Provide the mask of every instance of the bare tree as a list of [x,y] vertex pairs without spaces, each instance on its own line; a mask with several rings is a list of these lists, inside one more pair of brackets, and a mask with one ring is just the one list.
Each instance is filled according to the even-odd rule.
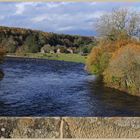
[[127,35],[132,36],[139,37],[140,39],[140,14],[137,12],[127,9],[117,9],[119,10],[114,10],[110,13],[102,15],[99,20],[97,20],[96,24],[95,24],[97,32],[100,34],[98,35],[105,36],[116,35],[121,32],[125,32]]

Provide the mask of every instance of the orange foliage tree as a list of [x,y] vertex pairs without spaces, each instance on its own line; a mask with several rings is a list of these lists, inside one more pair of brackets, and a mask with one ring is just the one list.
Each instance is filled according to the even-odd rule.
[[101,39],[97,47],[94,47],[89,55],[88,55],[86,63],[87,69],[90,72],[96,74],[102,74],[107,67],[109,63],[109,61],[112,56],[113,52],[114,52],[118,49],[125,45],[131,43],[129,42],[133,42],[133,39],[132,41],[128,35],[127,37],[124,33],[120,34],[116,40],[111,40],[107,38],[105,38]]
[[123,47],[122,47],[113,53],[113,55],[107,68],[104,72],[103,74],[104,76],[104,81],[108,86],[116,88],[121,90],[126,91],[134,95],[139,95],[140,97],[140,44],[136,43],[131,43],[127,45]]

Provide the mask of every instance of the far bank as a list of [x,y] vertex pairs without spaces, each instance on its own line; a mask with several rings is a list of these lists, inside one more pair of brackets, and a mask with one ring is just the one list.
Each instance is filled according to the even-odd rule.
[[32,58],[43,59],[54,60],[63,61],[72,62],[81,63],[85,63],[87,56],[85,56],[78,54],[66,54],[64,53],[56,54],[44,53],[46,54],[38,53],[26,53],[28,54],[21,55],[11,54],[7,54],[6,57],[10,57],[25,58]]

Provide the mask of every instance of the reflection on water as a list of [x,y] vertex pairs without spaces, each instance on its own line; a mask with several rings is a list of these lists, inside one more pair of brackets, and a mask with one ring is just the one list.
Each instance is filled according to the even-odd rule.
[[140,98],[128,95],[125,93],[112,89],[104,87],[100,79],[94,76],[88,75],[83,69],[84,65],[82,64],[66,62],[55,61],[45,60],[46,61],[40,60],[36,61],[32,60],[24,60],[20,59],[12,60],[12,59],[6,61],[3,65],[3,69],[5,74],[4,78],[0,82],[0,115],[3,116],[140,116]]
[[[118,91],[118,90],[105,87],[104,87],[103,83],[99,80],[95,80],[97,81],[92,81],[88,82],[88,86],[90,91],[90,99],[93,100],[93,98],[96,102],[96,106],[98,103],[99,112],[98,110],[99,114],[96,116],[100,116],[102,113],[102,116],[140,116],[140,97],[132,96],[123,92]],[[91,103],[93,102],[92,100]],[[105,114],[107,115],[104,115]]]

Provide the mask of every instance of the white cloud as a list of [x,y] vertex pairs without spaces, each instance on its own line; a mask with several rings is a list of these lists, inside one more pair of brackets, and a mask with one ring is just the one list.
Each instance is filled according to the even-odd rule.
[[38,26],[38,24],[40,24],[51,30],[59,32],[64,32],[72,30],[80,30],[78,29],[87,30],[93,30],[93,24],[95,20],[107,12],[105,11],[101,11],[89,12],[85,13],[84,11],[79,11],[76,13],[72,13],[68,12],[64,13],[59,12],[57,13],[55,12],[49,13],[42,15],[43,14],[38,15],[35,17],[31,18],[31,22],[35,25]]
[[0,15],[0,20],[2,20],[6,17],[5,16]]
[[37,23],[42,22],[45,20],[50,21],[56,21],[54,22],[62,21],[61,25],[62,23],[63,25],[63,21],[67,19],[68,21],[70,19],[72,15],[66,14],[64,14],[64,13],[60,15],[60,13],[56,14],[57,13],[53,13],[49,14],[39,15],[37,16],[32,18],[31,20],[33,23]]
[[[9,3],[7,8],[7,4],[0,4],[1,13],[0,16],[0,24],[3,25],[23,27],[27,27],[46,31],[58,32],[62,32],[64,33],[69,32],[73,32],[80,31],[78,32],[87,31],[92,31],[94,27],[93,26],[94,22],[104,14],[111,11],[112,8],[117,8],[126,6],[138,11],[140,11],[140,6],[122,4],[119,3],[118,5],[110,3],[102,3],[104,4],[97,2],[17,2],[15,3]],[[9,14],[7,9],[11,9],[9,10],[11,11]]]
[[107,13],[107,11],[95,11],[92,16],[94,18],[99,18],[103,15]]
[[96,5],[98,3],[96,2],[90,2],[90,5]]
[[[41,16],[37,16],[31,19],[32,22],[36,23],[41,22],[47,19],[47,15],[39,15]],[[49,18],[49,17],[48,16],[48,18]]]
[[66,5],[71,3],[73,2],[51,2],[47,3],[47,5],[48,8],[53,8],[58,7],[64,5]]
[[16,10],[14,14],[15,15],[21,15],[25,12],[27,8],[29,8],[33,7],[34,9],[40,4],[42,4],[43,7],[45,4],[46,8],[55,8],[63,5],[67,5],[73,2],[50,2],[46,3],[40,2],[22,2],[20,3],[15,4]]
[[26,9],[27,7],[28,6],[32,7],[30,6],[34,7],[38,5],[38,4],[42,2],[20,2],[22,3],[18,3],[14,6],[16,7],[16,11],[14,15],[22,15]]
[[16,10],[15,15],[20,15],[24,12],[25,8],[25,5],[23,4],[17,4],[16,6]]
[[56,30],[58,31],[69,31],[75,29],[75,26],[67,26],[65,27],[61,27]]

